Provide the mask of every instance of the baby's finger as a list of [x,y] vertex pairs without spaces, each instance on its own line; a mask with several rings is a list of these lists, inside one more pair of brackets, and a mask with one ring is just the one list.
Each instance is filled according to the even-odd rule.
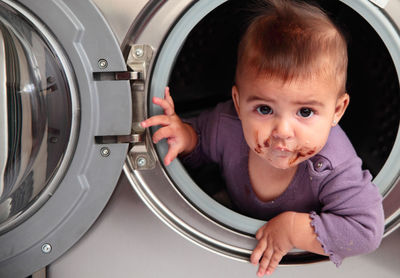
[[173,109],[174,107],[174,103],[172,98],[170,94],[170,90],[169,87],[166,87],[165,90],[165,97],[164,97],[166,101],[170,104]]
[[275,270],[279,264],[283,256],[283,255],[275,251],[271,258],[268,266],[266,270],[266,274],[269,275],[271,275]]
[[156,97],[153,97],[153,103],[160,106],[164,111],[164,114],[170,116],[175,114],[175,111],[173,106],[165,99],[160,98]]
[[267,268],[269,267],[271,258],[273,254],[273,249],[271,248],[267,248],[264,253],[263,256],[263,257],[260,262],[259,267],[257,274],[260,278],[261,277],[265,274],[266,274]]
[[154,144],[158,143],[160,141],[165,138],[170,138],[174,136],[176,136],[175,135],[172,130],[172,129],[167,127],[163,127],[163,128],[158,129],[153,135],[152,139]]
[[158,115],[147,119],[141,122],[141,126],[144,128],[160,125],[165,126],[169,125],[171,122],[169,116],[163,115]]
[[258,240],[260,240],[264,233],[265,225],[261,227],[261,229],[260,227],[256,233],[255,238]]
[[267,247],[267,242],[266,238],[262,238],[258,243],[256,247],[254,249],[250,258],[250,262],[255,265],[256,265],[260,262],[259,261]]
[[179,147],[178,149],[175,145],[174,147],[174,143],[170,143],[170,139],[169,141],[169,149],[165,157],[164,158],[164,162],[167,167],[178,155],[179,153]]

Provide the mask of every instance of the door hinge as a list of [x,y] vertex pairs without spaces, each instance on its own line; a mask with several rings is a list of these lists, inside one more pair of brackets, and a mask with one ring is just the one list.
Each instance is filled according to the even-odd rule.
[[96,73],[95,79],[100,80],[129,80],[130,82],[132,97],[132,126],[130,135],[104,136],[95,136],[96,143],[102,144],[123,143],[129,143],[131,146],[127,156],[134,170],[142,170],[153,169],[155,166],[155,158],[148,151],[147,145],[151,143],[149,139],[146,143],[146,129],[143,128],[140,123],[145,119],[147,109],[146,98],[147,75],[150,63],[153,56],[153,49],[150,45],[140,44],[134,44],[131,47],[127,60],[128,71],[124,72],[106,72]]
[[153,56],[153,49],[150,45],[140,44],[134,44],[136,45],[132,45],[127,59],[127,64],[130,69],[134,72],[136,72],[140,75],[140,79],[145,80],[146,81],[149,64]]
[[116,72],[114,75],[115,80],[137,80],[141,79],[140,74],[139,72],[132,71],[128,71],[126,72]]
[[95,136],[95,142],[98,144],[112,144],[123,143],[136,144],[142,142],[143,142],[143,138],[144,134],[131,134],[129,135],[125,135],[105,136]]
[[127,60],[127,64],[128,68],[137,74],[138,78],[131,82],[133,111],[132,124],[132,131],[134,136],[138,136],[142,140],[139,142],[133,143],[128,155],[128,157],[134,170],[147,170],[155,168],[155,159],[152,154],[148,151],[147,144],[151,144],[151,142],[146,142],[146,135],[145,137],[146,130],[139,124],[145,119],[146,111],[147,111],[146,96],[147,76],[150,63],[153,56],[153,49],[150,45],[140,44],[133,44],[131,47]]

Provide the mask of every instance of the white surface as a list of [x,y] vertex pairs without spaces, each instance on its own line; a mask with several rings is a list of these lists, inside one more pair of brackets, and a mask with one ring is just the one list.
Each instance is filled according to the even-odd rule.
[[378,6],[382,8],[384,8],[387,4],[389,1],[390,0],[370,0],[371,2],[376,4]]
[[[168,277],[178,278],[223,277],[256,277],[256,268],[250,264],[236,261],[217,255],[197,246],[182,237],[169,228],[153,215],[136,195],[123,175],[115,192],[105,210],[91,229],[78,244],[57,261],[50,266],[48,274],[50,278],[82,277],[86,278],[127,277],[133,278]],[[400,231],[398,230],[386,238],[378,250],[371,254],[346,259],[340,268],[336,268],[332,263],[328,262],[298,266],[280,266],[277,271],[272,277],[297,277],[322,277],[326,278],[337,277],[360,277],[367,278],[371,277],[396,278],[400,277]]]

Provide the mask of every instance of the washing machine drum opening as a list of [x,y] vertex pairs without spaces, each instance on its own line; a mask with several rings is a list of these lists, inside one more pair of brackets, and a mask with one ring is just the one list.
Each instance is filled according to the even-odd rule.
[[[363,167],[370,170],[373,176],[377,175],[385,163],[393,147],[398,130],[400,115],[400,94],[398,77],[391,57],[384,43],[372,27],[356,12],[338,1],[320,1],[319,3],[328,13],[344,32],[348,40],[349,60],[347,89],[351,99],[351,103],[340,124],[346,132],[363,161]],[[231,89],[234,79],[237,45],[249,15],[245,10],[245,1],[230,1],[209,14],[191,31],[178,56],[170,78],[170,86],[175,102],[178,114],[187,117],[196,115],[201,111],[212,107],[217,103],[231,98]],[[228,207],[232,208],[224,189],[224,182],[220,176],[218,167],[214,165],[208,165],[198,170],[187,169],[191,176],[200,187],[211,196]]]
[[55,190],[56,185],[51,182],[56,175],[67,150],[71,133],[72,119],[72,108],[69,86],[63,69],[57,55],[42,34],[23,16],[4,3],[0,3],[0,142],[0,234],[10,230],[36,211]]
[[[351,103],[340,123],[363,161],[363,167],[370,170],[378,187],[384,198],[384,206],[386,218],[386,233],[398,226],[399,209],[388,204],[399,198],[395,195],[400,171],[397,159],[400,152],[400,145],[398,133],[400,114],[400,97],[399,78],[400,66],[397,58],[400,52],[400,41],[397,28],[383,10],[368,1],[317,1],[344,33],[348,42],[349,63],[347,89],[351,99]],[[176,111],[183,118],[194,116],[220,102],[231,98],[231,89],[234,82],[237,49],[238,43],[252,15],[248,5],[251,1],[229,0],[211,1],[205,0],[194,3],[174,25],[160,49],[152,74],[151,85],[148,100],[154,96],[163,97],[164,86],[169,85],[174,99]],[[177,161],[164,168],[175,187],[187,201],[205,216],[230,230],[245,236],[254,234],[265,221],[237,213],[227,197],[224,182],[216,165],[209,165],[199,170],[185,169],[181,162]],[[174,209],[175,216],[171,217],[171,211],[161,211],[160,214],[174,222],[178,228],[195,237],[204,237],[204,233],[212,234],[214,229],[206,225],[194,226],[193,231],[186,232],[187,226],[180,228],[182,220],[191,226],[193,215],[187,216],[178,209]],[[155,146],[161,161],[168,149],[166,142]],[[149,115],[164,113],[161,108],[149,103]],[[169,198],[157,194],[159,189],[150,185],[150,191],[167,204]],[[233,234],[230,243],[234,246],[252,246],[246,243],[237,245]],[[221,231],[221,242],[229,242]],[[149,202],[153,207],[159,204],[154,200]],[[195,230],[206,231],[200,235]],[[153,199],[148,193],[147,200]]]

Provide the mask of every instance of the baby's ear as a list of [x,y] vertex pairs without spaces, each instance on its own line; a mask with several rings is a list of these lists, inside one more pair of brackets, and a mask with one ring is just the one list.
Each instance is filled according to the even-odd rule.
[[339,96],[336,103],[334,119],[334,125],[339,122],[346,110],[349,104],[350,100],[349,94],[345,93],[343,95]]
[[239,93],[236,85],[235,84],[232,88],[232,97],[235,107],[237,113],[240,119],[240,111],[239,107],[240,109],[239,102]]

